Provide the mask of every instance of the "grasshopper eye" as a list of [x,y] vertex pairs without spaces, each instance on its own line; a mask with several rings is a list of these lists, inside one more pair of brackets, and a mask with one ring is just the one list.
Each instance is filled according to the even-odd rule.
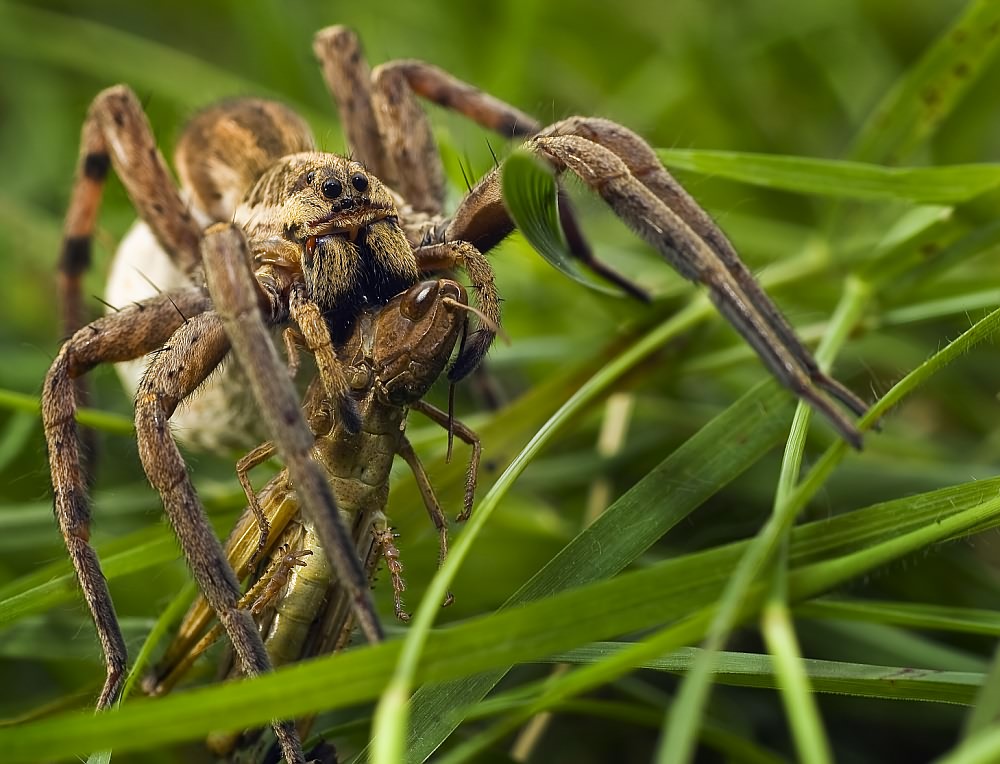
[[412,320],[418,320],[427,314],[439,292],[439,281],[426,281],[413,286],[404,296],[400,305],[400,312],[406,317]]
[[328,179],[322,184],[321,191],[326,198],[332,200],[336,199],[343,193],[343,187],[341,181],[334,179]]
[[362,193],[368,189],[369,185],[368,177],[361,173],[355,173],[351,178],[351,184],[357,192]]

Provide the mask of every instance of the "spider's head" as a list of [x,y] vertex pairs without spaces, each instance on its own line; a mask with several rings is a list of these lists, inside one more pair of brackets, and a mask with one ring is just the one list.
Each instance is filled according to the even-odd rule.
[[396,223],[398,215],[394,201],[385,186],[360,163],[332,154],[311,153],[291,156],[284,160],[289,164],[286,182],[284,206],[287,211],[288,235],[299,243],[306,242],[309,238],[327,235],[340,235],[353,242],[370,226],[381,221]]
[[[262,176],[237,213],[236,222],[244,227],[251,241],[280,242],[282,251],[292,250],[312,298],[326,314],[335,342],[347,338],[360,309],[384,303],[417,281],[419,273],[411,247],[399,225],[397,208],[388,189],[359,162],[331,154],[312,152],[285,156]],[[280,260],[289,265],[289,257],[283,253]]]
[[326,235],[342,235],[353,241],[368,227],[381,221],[394,222],[398,216],[394,201],[385,186],[360,163],[334,154],[315,152],[304,152],[282,157],[260,176],[245,198],[236,216],[250,238],[271,238],[277,236],[302,246],[308,239]]

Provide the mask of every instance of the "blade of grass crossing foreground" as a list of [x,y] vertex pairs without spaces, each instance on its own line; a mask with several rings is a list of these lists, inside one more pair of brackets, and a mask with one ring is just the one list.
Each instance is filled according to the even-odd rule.
[[962,736],[967,741],[977,738],[987,732],[997,721],[1000,714],[1000,644],[994,653],[990,668],[978,693],[975,701],[966,718]]
[[790,725],[799,760],[811,764],[826,764],[832,761],[832,754],[813,694],[812,686],[801,655],[787,601],[787,543],[784,543],[777,559],[772,580],[772,588],[761,618],[761,629],[768,651],[772,657],[786,715]]
[[[978,672],[961,671],[921,670],[906,666],[884,666],[812,659],[804,659],[803,664],[810,682],[818,692],[869,698],[904,699],[941,703],[971,705],[985,675]],[[727,685],[766,688],[777,688],[775,659],[768,654],[721,652],[717,670],[717,682]],[[575,664],[594,663],[629,647],[629,643],[601,642],[552,656],[547,660]],[[694,648],[682,648],[672,653],[645,663],[640,668],[675,673],[686,672],[701,650]],[[499,696],[481,705],[484,711],[494,702],[500,701]]]
[[[788,519],[782,533],[781,547],[773,569],[770,595],[761,619],[761,628],[769,651],[774,659],[784,706],[800,760],[817,764],[825,764],[832,760],[832,755],[801,655],[788,605],[787,579],[788,549],[792,520]],[[822,369],[828,372],[838,350],[843,346],[854,326],[860,321],[869,301],[871,290],[868,285],[850,276],[845,283],[845,291],[827,331],[816,352],[816,359]],[[800,403],[797,408],[784,458],[775,496],[774,515],[786,512],[793,518],[799,513],[789,500],[800,473],[811,409]]]
[[[83,408],[76,411],[76,418],[82,425],[113,434],[129,436],[134,435],[134,427],[132,419],[120,415],[89,408]],[[40,402],[39,397],[9,390],[4,389],[0,391],[0,407],[17,411],[28,412],[40,416]]]
[[977,634],[1000,637],[1000,613],[990,610],[879,600],[859,600],[835,598],[825,598],[806,603],[796,608],[796,615],[807,618],[846,620],[884,625],[904,626],[915,629]]
[[896,168],[850,161],[752,153],[685,149],[657,149],[659,160],[669,167],[727,179],[750,185],[802,194],[849,199],[880,201],[900,201],[930,205],[953,205],[968,201],[1000,185],[1000,165],[988,164]]

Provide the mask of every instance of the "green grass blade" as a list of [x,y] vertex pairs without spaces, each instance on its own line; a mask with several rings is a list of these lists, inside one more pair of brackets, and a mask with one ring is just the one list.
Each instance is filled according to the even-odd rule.
[[505,205],[518,229],[539,254],[556,269],[573,280],[590,288],[607,294],[622,295],[621,291],[595,279],[591,274],[580,267],[580,262],[570,250],[559,219],[557,184],[552,170],[534,155],[524,150],[517,150],[504,161],[502,168],[502,191]]
[[918,603],[838,599],[819,599],[798,605],[795,610],[797,616],[809,618],[850,620],[881,624],[891,624],[925,630],[933,629],[952,632],[978,634],[1000,637],[1000,614],[995,611],[951,607]]
[[[80,596],[77,580],[69,559],[61,559],[6,584],[0,590],[0,628],[24,617],[47,610],[55,605],[74,600]],[[98,553],[104,575],[109,581],[156,567],[177,559],[177,543],[168,527],[162,524],[148,527],[100,545]],[[211,520],[217,532],[229,528],[233,520],[232,514],[223,512],[212,516]]]
[[963,739],[967,742],[987,734],[996,724],[1000,711],[1000,643],[995,649],[993,659],[974,703],[967,716],[962,734]]
[[760,619],[760,628],[773,663],[775,675],[799,760],[816,764],[824,764],[832,761],[832,753],[813,694],[813,687],[801,653],[788,607],[786,578],[787,547],[776,562],[770,593]]
[[967,201],[1000,186],[1000,165],[991,164],[898,168],[848,161],[736,152],[676,149],[658,149],[658,157],[670,168],[691,171],[723,178],[755,186],[817,196],[876,201],[902,201],[920,204],[937,204],[952,205]]
[[1,474],[22,451],[29,441],[31,436],[37,428],[39,423],[37,417],[23,411],[18,411],[10,419],[0,435],[0,472]]
[[130,697],[135,686],[142,678],[152,660],[153,654],[159,646],[167,637],[171,628],[181,620],[185,612],[198,595],[198,590],[195,582],[189,581],[168,604],[145,635],[142,645],[131,666],[122,689],[119,704]]
[[[970,705],[985,676],[979,672],[945,671],[896,666],[884,666],[803,658],[802,663],[813,690],[823,693],[862,697],[964,705]],[[774,658],[766,654],[723,651],[719,653],[716,676],[717,683],[728,685],[776,689],[778,684]],[[628,648],[628,643],[604,642],[553,655],[545,661],[579,664],[595,663]],[[681,674],[689,670],[701,650],[689,647],[678,650],[668,655],[643,662],[640,668]]]
[[[24,577],[7,588],[0,603],[0,628],[21,618],[48,610],[55,605],[75,599],[80,596],[76,577],[66,560],[29,577]],[[162,565],[177,558],[177,544],[164,528],[154,528],[137,532],[115,542],[115,547],[126,549],[120,552],[101,555],[102,571],[110,579]],[[66,570],[57,574],[54,570]]]
[[915,65],[899,79],[874,110],[855,139],[851,154],[855,159],[895,162],[908,156],[936,130],[982,73],[996,54],[1000,38],[997,31],[1000,20],[1000,7],[992,0],[972,0],[952,26],[943,32]]

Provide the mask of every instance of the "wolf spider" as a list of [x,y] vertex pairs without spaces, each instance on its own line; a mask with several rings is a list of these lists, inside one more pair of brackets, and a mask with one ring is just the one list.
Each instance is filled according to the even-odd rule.
[[[124,307],[77,330],[63,346],[47,375],[43,392],[43,414],[59,524],[102,643],[108,673],[97,707],[114,702],[124,677],[126,652],[107,586],[89,539],[89,498],[74,413],[84,391],[80,377],[96,365],[151,356],[136,393],[136,432],[143,467],[160,496],[196,580],[229,636],[247,675],[268,669],[267,655],[251,616],[239,607],[239,584],[205,516],[167,420],[233,350],[310,521],[315,523],[369,640],[383,637],[363,573],[321,468],[308,457],[313,438],[267,328],[293,325],[285,339],[312,352],[328,398],[347,426],[357,426],[357,415],[335,347],[348,335],[359,309],[384,303],[427,273],[465,269],[485,317],[448,372],[453,381],[473,371],[489,348],[500,319],[500,300],[484,255],[515,227],[502,202],[499,167],[482,178],[450,216],[444,213],[445,175],[417,95],[452,109],[508,137],[525,137],[525,146],[555,170],[574,173],[686,278],[707,285],[714,303],[786,386],[826,416],[848,442],[860,446],[860,433],[835,402],[860,415],[866,404],[821,370],[708,215],[664,169],[647,143],[623,126],[600,118],[573,117],[545,127],[523,113],[427,64],[412,60],[389,62],[370,72],[352,32],[335,26],[318,33],[314,47],[343,119],[352,158],[315,152],[313,138],[301,118],[277,103],[246,99],[223,102],[194,116],[179,141],[175,157],[184,192],[174,184],[135,94],[121,85],[97,95],[83,124],[77,176],[65,224],[60,283],[69,326],[82,325],[80,291],[106,172],[113,166],[141,218],[178,275],[177,287]],[[565,206],[562,221],[573,249],[584,262],[638,297],[645,293],[594,259]],[[275,725],[288,761],[302,761],[301,749],[291,724]]]

